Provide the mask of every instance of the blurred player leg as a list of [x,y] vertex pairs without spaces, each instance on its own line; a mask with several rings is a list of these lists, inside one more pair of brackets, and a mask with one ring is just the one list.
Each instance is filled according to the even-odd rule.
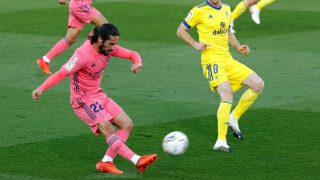
[[50,67],[50,63],[52,59],[58,55],[63,52],[76,41],[77,37],[80,32],[81,31],[76,28],[68,28],[65,38],[62,39],[55,44],[46,55],[41,58],[39,58],[37,62],[43,73],[47,74],[51,74]]
[[250,8],[252,20],[257,24],[260,24],[260,11],[266,6],[274,2],[276,0],[262,0],[260,1],[255,5]]
[[91,22],[96,25],[101,25],[109,22],[108,21],[102,14],[97,15],[99,16],[95,16],[91,18]]
[[248,7],[248,6],[245,1],[241,1],[232,12],[231,17],[231,21],[235,21],[239,16],[243,14]]
[[231,16],[230,29],[231,33],[235,33],[236,31],[234,29],[234,22],[239,16],[243,14],[248,7],[247,1],[245,0],[243,1],[242,1],[239,3],[238,4],[234,10],[232,11]]

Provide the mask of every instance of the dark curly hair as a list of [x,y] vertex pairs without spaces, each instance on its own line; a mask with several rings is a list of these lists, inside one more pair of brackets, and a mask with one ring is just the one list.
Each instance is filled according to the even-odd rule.
[[92,33],[89,37],[91,44],[92,44],[97,42],[99,37],[100,37],[105,41],[110,39],[110,36],[120,36],[119,29],[118,31],[117,27],[112,24],[108,23],[107,24],[103,24],[95,27]]

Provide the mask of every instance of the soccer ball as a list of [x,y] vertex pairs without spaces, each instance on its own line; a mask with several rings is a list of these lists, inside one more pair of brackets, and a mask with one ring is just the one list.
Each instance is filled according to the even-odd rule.
[[165,152],[171,155],[175,155],[174,156],[183,154],[186,150],[189,144],[189,142],[187,136],[183,133],[179,131],[174,131],[165,136],[162,143],[163,148],[164,152]]

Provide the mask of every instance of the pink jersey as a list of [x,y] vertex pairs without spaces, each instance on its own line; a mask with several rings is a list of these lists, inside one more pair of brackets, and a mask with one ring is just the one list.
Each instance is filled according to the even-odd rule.
[[86,41],[82,46],[78,48],[70,59],[61,68],[61,69],[47,79],[39,88],[40,90],[44,91],[54,85],[61,81],[65,77],[70,75],[70,81],[71,101],[77,98],[85,98],[98,92],[101,91],[100,85],[104,71],[107,65],[110,58],[114,56],[122,58],[131,59],[133,63],[142,63],[140,56],[137,52],[126,49],[118,45],[116,45],[110,53],[106,57],[101,53],[97,52],[91,44],[90,41]]

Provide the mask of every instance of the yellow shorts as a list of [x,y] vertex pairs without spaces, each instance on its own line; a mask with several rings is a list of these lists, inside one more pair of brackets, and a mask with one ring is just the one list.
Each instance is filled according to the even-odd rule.
[[232,88],[233,92],[235,92],[239,90],[242,86],[242,84],[243,80],[247,78],[250,74],[255,72],[245,65],[233,59],[230,61],[221,63],[221,62],[214,63],[210,64],[202,64],[203,72],[203,74],[205,77],[209,82],[210,89],[214,92],[216,91],[216,87],[223,82],[228,81],[230,84]]

